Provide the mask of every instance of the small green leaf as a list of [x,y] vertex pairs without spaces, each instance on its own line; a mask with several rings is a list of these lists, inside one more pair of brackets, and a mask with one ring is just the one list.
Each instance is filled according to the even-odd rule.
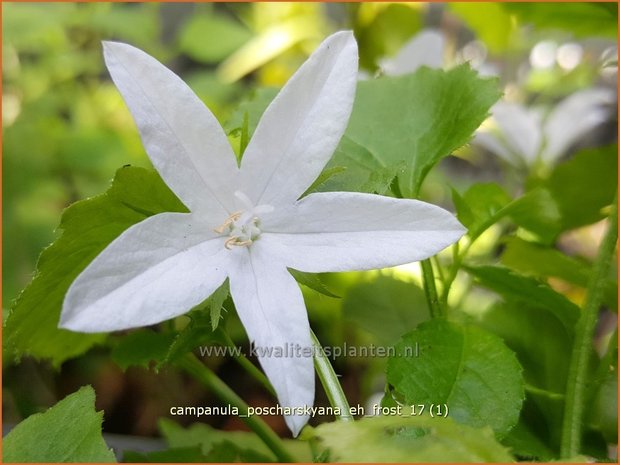
[[340,298],[339,296],[331,292],[325,285],[318,275],[313,273],[308,273],[299,271],[294,269],[288,268],[288,270],[298,283],[303,285],[319,293],[328,297],[335,298]]
[[95,411],[95,393],[91,386],[85,386],[78,391],[68,396],[44,413],[32,415],[15,427],[3,440],[3,463],[27,462],[31,463],[44,462],[94,462],[109,463],[116,462],[113,452],[106,445],[101,434],[101,429],[103,413]]
[[505,463],[514,461],[507,449],[497,443],[490,428],[478,429],[458,424],[447,418],[431,418],[427,416],[412,417],[398,416],[382,416],[371,418],[366,418],[353,422],[336,422],[323,424],[314,429],[314,434],[321,444],[328,449],[330,462],[392,462],[411,463],[488,462]]
[[221,318],[221,312],[223,308],[224,303],[230,294],[228,279],[208,298],[208,303],[209,311],[211,319],[211,323],[212,331],[216,330],[220,322]]
[[163,365],[174,362],[186,354],[195,350],[202,345],[209,345],[215,343],[224,343],[219,330],[213,330],[213,322],[209,299],[205,303],[200,305],[186,315],[190,318],[190,321],[176,336],[168,348],[167,352],[158,365],[156,369],[160,369]]
[[469,235],[473,238],[478,236],[493,223],[501,218],[502,209],[511,202],[511,198],[502,187],[495,183],[478,183],[473,185],[461,196],[457,191],[453,190],[453,200],[459,221],[469,229]]
[[325,183],[331,178],[340,174],[346,171],[347,167],[337,166],[333,166],[335,167],[328,168],[322,171],[320,175],[317,178],[304,193],[302,196],[303,197],[315,191]]
[[476,278],[477,283],[515,301],[523,301],[534,306],[546,308],[556,315],[571,333],[580,314],[580,308],[563,295],[556,292],[545,283],[531,277],[520,275],[506,267],[488,266],[464,266],[463,269]]
[[416,284],[400,280],[390,276],[382,275],[370,281],[363,281],[350,288],[342,303],[343,315],[346,320],[351,321],[364,330],[375,336],[381,343],[388,345],[395,343],[401,335],[413,329],[420,323],[429,319],[429,312],[424,292]]
[[535,188],[509,204],[500,212],[504,216],[510,216],[515,223],[520,226],[535,234],[543,241],[550,244],[557,236],[561,229],[561,215],[556,202],[554,198],[548,190],[541,188]]
[[148,329],[133,332],[123,337],[119,343],[114,347],[111,353],[111,358],[122,370],[126,370],[130,366],[142,366],[148,369],[152,361],[158,362],[164,359],[175,336],[174,334],[168,333],[158,333]]
[[12,307],[4,328],[4,344],[8,352],[16,356],[30,355],[38,359],[49,360],[58,367],[63,361],[81,354],[105,339],[105,335],[77,333],[57,328],[64,296],[70,285],[79,274],[103,249],[126,229],[152,215],[168,211],[184,212],[188,211],[154,171],[127,166],[118,170],[111,187],[104,194],[75,203],[64,211],[60,226],[62,233],[54,243],[42,252],[37,265],[37,271],[33,280],[20,295]]
[[396,356],[389,358],[387,369],[387,382],[393,387],[395,395],[407,405],[422,404],[429,406],[447,404],[450,417],[460,423],[476,427],[490,426],[499,436],[506,434],[517,422],[524,397],[524,385],[521,367],[514,354],[497,336],[475,327],[464,327],[441,320],[432,320],[421,324],[416,330],[402,337],[395,347]]

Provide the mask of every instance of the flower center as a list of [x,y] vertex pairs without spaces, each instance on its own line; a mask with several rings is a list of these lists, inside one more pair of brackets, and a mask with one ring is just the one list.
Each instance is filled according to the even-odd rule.
[[229,236],[224,244],[226,248],[230,250],[234,246],[250,246],[255,240],[259,238],[261,231],[260,227],[261,221],[258,215],[264,213],[272,212],[274,208],[270,205],[263,205],[253,206],[249,198],[241,192],[237,191],[235,195],[240,201],[245,208],[232,214],[218,227],[213,230],[220,234],[226,234]]

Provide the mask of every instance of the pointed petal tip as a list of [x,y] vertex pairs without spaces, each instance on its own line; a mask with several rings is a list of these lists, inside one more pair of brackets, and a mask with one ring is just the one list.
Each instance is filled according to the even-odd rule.
[[306,415],[289,415],[285,417],[285,421],[293,436],[296,438],[307,423],[310,417]]

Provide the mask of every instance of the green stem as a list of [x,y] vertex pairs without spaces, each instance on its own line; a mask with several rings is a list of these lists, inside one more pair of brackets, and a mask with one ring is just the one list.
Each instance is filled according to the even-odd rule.
[[591,354],[593,336],[598,316],[599,309],[603,299],[604,291],[616,244],[618,231],[618,225],[617,196],[608,220],[609,228],[602,242],[589,280],[586,299],[580,319],[577,323],[567,382],[561,443],[561,458],[567,458],[574,457],[579,453],[581,444],[582,422],[584,407],[588,361]]
[[420,261],[422,271],[424,288],[430,312],[432,318],[439,318],[444,316],[444,314],[439,299],[436,288],[433,269],[430,259]]
[[320,343],[315,334],[311,330],[311,337],[314,347],[314,365],[322,385],[326,393],[331,406],[340,410],[340,415],[339,419],[345,421],[352,421],[353,419],[348,402],[331,364],[325,354]]
[[[234,358],[237,363],[249,374],[265,388],[269,393],[275,397],[277,397],[276,393],[273,387],[263,372],[258,368],[246,357],[242,354],[237,354]],[[227,346],[233,348],[236,346],[228,334],[222,331],[222,335]]]
[[285,449],[282,439],[258,416],[254,415],[248,415],[248,405],[227,385],[212,371],[202,363],[192,354],[188,354],[186,357],[181,359],[178,364],[181,368],[207,387],[223,402],[239,409],[240,417],[252,431],[256,433],[275,455],[280,462],[294,462],[295,458]]

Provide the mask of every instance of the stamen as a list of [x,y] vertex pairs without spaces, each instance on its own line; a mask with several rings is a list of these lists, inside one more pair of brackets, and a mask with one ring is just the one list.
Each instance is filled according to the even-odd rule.
[[231,250],[232,250],[232,246],[247,246],[251,245],[253,241],[251,240],[239,241],[239,237],[233,236],[235,237],[231,237],[227,240],[226,240],[224,244],[226,249]]
[[230,226],[232,224],[241,216],[242,213],[243,212],[239,211],[232,214],[225,220],[223,224],[213,230],[219,234],[223,234],[226,228]]

